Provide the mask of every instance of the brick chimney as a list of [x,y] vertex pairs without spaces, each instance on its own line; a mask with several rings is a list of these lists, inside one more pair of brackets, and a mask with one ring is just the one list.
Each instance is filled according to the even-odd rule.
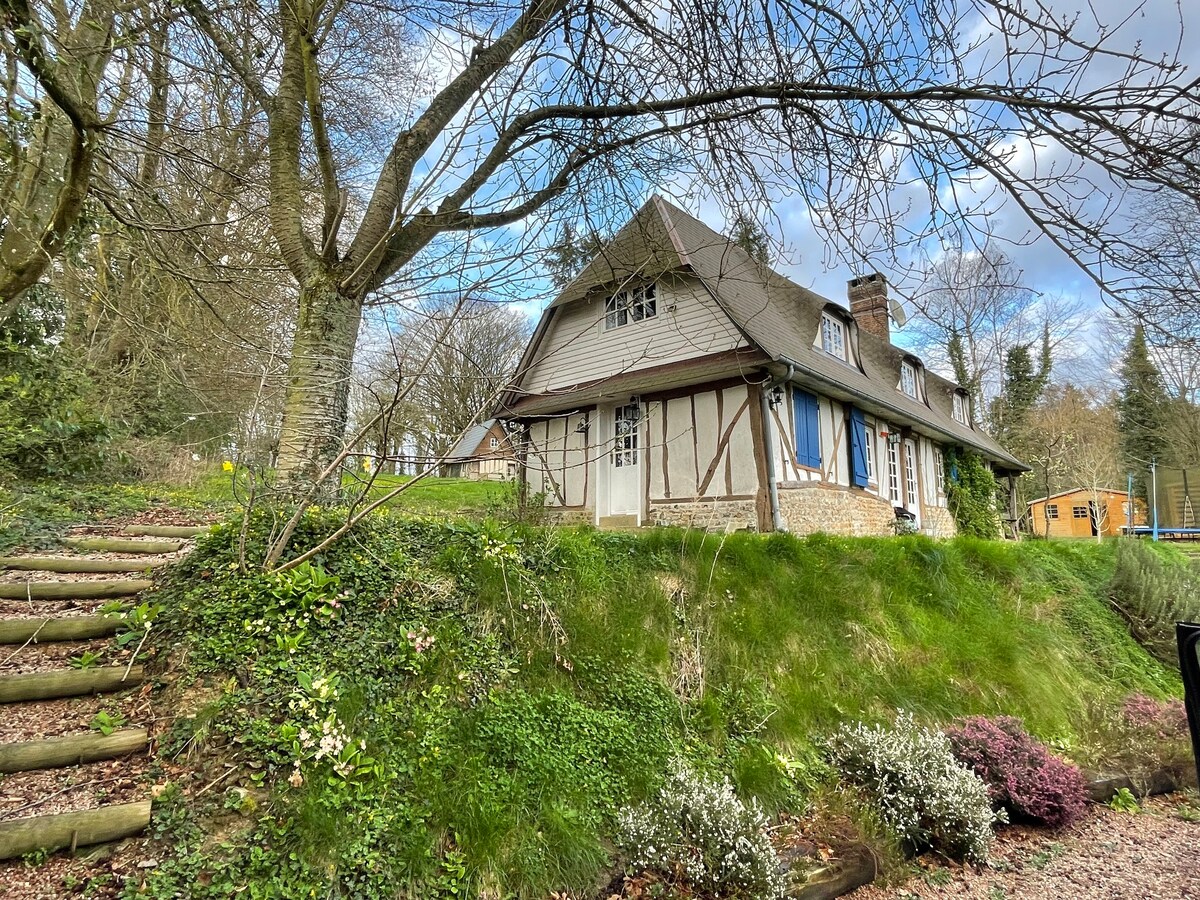
[[877,272],[851,279],[848,283],[848,297],[851,314],[860,328],[890,343],[890,330],[887,279]]

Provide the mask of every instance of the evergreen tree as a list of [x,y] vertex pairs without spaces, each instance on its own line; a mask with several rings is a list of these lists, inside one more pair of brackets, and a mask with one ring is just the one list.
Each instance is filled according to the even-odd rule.
[[732,230],[732,242],[743,250],[754,260],[764,266],[770,266],[771,258],[768,236],[758,223],[743,214],[739,213],[735,219]]
[[1170,400],[1161,374],[1150,357],[1143,327],[1139,324],[1135,328],[1125,352],[1120,371],[1121,385],[1117,401],[1118,421],[1123,462],[1129,472],[1133,473],[1136,493],[1143,499],[1148,499],[1149,466],[1152,458],[1162,465],[1165,447],[1164,430]]
[[604,247],[608,243],[609,238],[595,231],[580,232],[568,221],[562,228],[553,243],[548,247],[544,263],[555,288],[560,290],[566,287]]
[[1049,382],[1051,366],[1048,335],[1044,332],[1042,349],[1038,365],[1035,369],[1031,344],[1023,344],[1010,348],[1005,357],[1004,380],[1001,392],[992,405],[991,414],[994,435],[1001,445],[1020,458],[1030,426],[1031,412],[1044,393]]
[[980,394],[980,380],[977,375],[973,375],[967,363],[963,339],[960,331],[952,326],[947,344],[947,354],[956,382],[967,391],[970,396],[973,408],[978,401]]

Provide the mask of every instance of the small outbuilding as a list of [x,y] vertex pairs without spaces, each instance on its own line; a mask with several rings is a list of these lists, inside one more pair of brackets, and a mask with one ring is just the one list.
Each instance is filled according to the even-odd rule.
[[449,454],[446,461],[446,473],[448,477],[458,477],[476,480],[509,480],[516,476],[517,464],[513,448],[500,422],[495,419],[489,419],[468,429]]
[[1075,488],[1031,501],[1029,507],[1031,528],[1034,534],[1041,537],[1062,538],[1080,538],[1120,535],[1124,527],[1146,525],[1146,505],[1140,500],[1134,500],[1132,523],[1130,519],[1130,500],[1126,491],[1113,489],[1101,489]]

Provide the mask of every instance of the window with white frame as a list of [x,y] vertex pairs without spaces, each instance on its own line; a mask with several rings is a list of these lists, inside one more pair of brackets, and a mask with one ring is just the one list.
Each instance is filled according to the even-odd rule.
[[640,404],[630,404],[617,407],[615,411],[615,436],[613,449],[611,455],[611,461],[614,467],[632,467],[638,465]]
[[497,449],[499,446],[499,442],[498,437],[492,436],[489,441],[489,445],[490,449]]
[[821,338],[824,351],[840,359],[845,360],[846,356],[844,332],[844,323],[829,313],[823,313],[821,323]]
[[917,397],[916,369],[914,365],[904,360],[901,364],[901,379],[900,384],[902,392],[908,396],[913,398]]
[[1072,506],[1072,516],[1076,519],[1085,519],[1089,517],[1089,508],[1086,506]]
[[945,466],[943,452],[936,446],[933,450],[933,457],[937,490],[938,497],[945,496]]
[[963,424],[969,424],[969,402],[967,396],[959,392],[955,392],[953,396],[953,418],[957,421]]
[[868,483],[876,483],[876,473],[874,460],[876,435],[876,427],[873,421],[867,420],[865,424],[864,447],[864,454]]
[[889,497],[892,504],[898,506],[902,504],[900,477],[899,448],[899,442],[893,440],[890,433],[886,442],[888,486]]
[[1057,520],[1059,517],[1059,508],[1057,504],[1049,504],[1047,507],[1047,515],[1050,520]]
[[907,508],[915,508],[919,506],[919,501],[916,468],[916,443],[910,440],[904,442],[905,453],[904,457],[906,504]]
[[610,329],[621,327],[655,317],[657,312],[656,286],[652,283],[646,285],[621,291],[609,297],[606,302],[605,328]]

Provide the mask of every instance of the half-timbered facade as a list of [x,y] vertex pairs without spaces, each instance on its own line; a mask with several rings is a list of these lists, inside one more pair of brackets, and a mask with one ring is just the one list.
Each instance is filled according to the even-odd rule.
[[945,448],[965,446],[985,456],[1002,476],[1026,469],[973,425],[967,394],[889,341],[886,282],[879,274],[853,280],[849,289],[850,308],[831,302],[755,262],[737,246],[662,198],[654,197],[545,311],[522,360],[513,388],[502,398],[500,414],[514,440],[524,480],[560,519],[606,524],[670,524],[863,534],[891,534],[898,517],[933,535],[954,533],[946,505]]

